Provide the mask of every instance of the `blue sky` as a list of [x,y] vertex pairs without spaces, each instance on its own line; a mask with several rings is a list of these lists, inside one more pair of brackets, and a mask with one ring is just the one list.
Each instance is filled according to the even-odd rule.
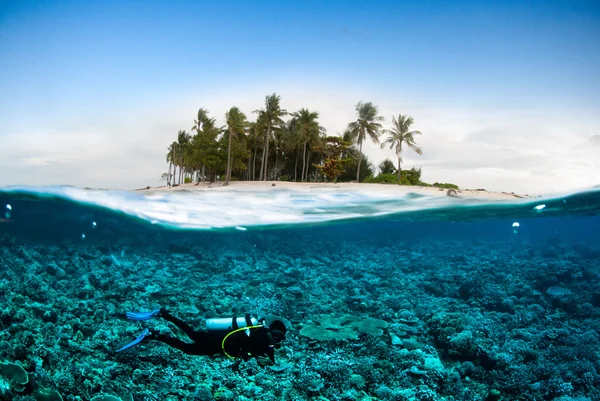
[[[586,141],[600,132],[600,2],[594,1],[257,1],[0,1],[0,184],[65,184],[119,187],[155,185],[164,169],[164,153],[178,129],[189,129],[198,107],[207,107],[218,119],[234,104],[248,112],[261,107],[265,94],[280,92],[285,109],[305,107],[321,112],[321,121],[330,133],[341,132],[354,115],[353,107],[359,100],[377,103],[388,124],[393,114],[410,114],[422,133],[423,157],[406,154],[407,165],[422,166],[429,181],[453,180],[463,187],[482,186],[492,189],[545,192],[600,184],[600,167]],[[372,146],[365,150],[375,162],[394,155]],[[567,179],[575,174],[584,178]]]

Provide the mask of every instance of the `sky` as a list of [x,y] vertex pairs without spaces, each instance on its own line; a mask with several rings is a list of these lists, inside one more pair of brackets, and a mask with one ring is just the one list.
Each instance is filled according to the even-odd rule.
[[[222,124],[227,109],[238,105],[251,119],[270,93],[280,94],[282,108],[294,111],[303,107],[320,112],[320,121],[331,136],[342,132],[356,117],[355,104],[370,101],[378,107],[386,129],[397,114],[412,115],[423,155],[406,150],[403,167],[422,167],[424,182],[453,182],[462,187],[532,194],[573,191],[600,184],[600,1],[492,1],[265,1],[70,1],[0,0],[0,185],[67,185],[113,188],[133,188],[161,185],[160,177],[168,168],[164,158],[179,129],[190,130],[199,108],[204,107]],[[366,141],[363,150],[376,166],[387,157],[395,161],[395,153]]]

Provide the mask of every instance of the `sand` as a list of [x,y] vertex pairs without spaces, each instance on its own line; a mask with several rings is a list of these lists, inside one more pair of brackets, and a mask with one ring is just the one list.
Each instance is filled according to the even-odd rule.
[[[448,189],[418,186],[406,186],[386,184],[346,183],[301,183],[277,181],[235,181],[226,186],[222,182],[191,184],[184,184],[174,187],[159,187],[140,190],[146,192],[171,191],[187,190],[192,191],[209,191],[248,192],[265,192],[277,190],[289,190],[303,193],[340,192],[379,193],[405,195],[411,193],[430,196],[448,196]],[[530,196],[504,192],[497,192],[481,190],[460,189],[456,191],[456,196],[463,198],[502,201],[502,200],[511,201],[530,198]]]

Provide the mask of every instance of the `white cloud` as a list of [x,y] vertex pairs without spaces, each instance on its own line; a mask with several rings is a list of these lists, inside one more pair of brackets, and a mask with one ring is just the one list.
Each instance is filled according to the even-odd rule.
[[[354,105],[360,100],[374,102],[386,120],[384,125],[389,128],[392,115],[407,114],[415,119],[414,128],[424,133],[417,141],[425,153],[420,157],[410,150],[403,152],[404,167],[422,167],[424,181],[453,182],[463,187],[529,193],[568,191],[600,184],[600,149],[586,142],[594,133],[590,129],[598,125],[598,117],[568,114],[562,115],[543,110],[498,110],[482,106],[469,108],[442,104],[409,96],[391,96],[369,88],[342,89],[343,85],[311,85],[299,78],[294,84],[258,83],[247,87],[207,88],[192,95],[163,100],[160,105],[140,103],[130,110],[103,110],[92,116],[60,116],[43,124],[12,121],[0,125],[0,185],[25,184],[33,185],[66,184],[81,186],[131,188],[158,184],[161,174],[168,169],[164,161],[168,144],[174,140],[179,129],[190,129],[198,107],[206,107],[221,125],[225,111],[233,105],[240,107],[251,119],[255,118],[251,111],[262,107],[265,95],[276,92],[282,95],[282,106],[291,111],[304,107],[321,112],[321,122],[331,135],[342,132],[355,117]],[[366,141],[363,149],[375,166],[387,157],[396,162],[395,153]]]

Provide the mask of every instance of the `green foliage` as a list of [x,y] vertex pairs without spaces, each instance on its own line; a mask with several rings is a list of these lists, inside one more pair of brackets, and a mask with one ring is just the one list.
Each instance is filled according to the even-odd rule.
[[378,165],[380,174],[395,174],[396,172],[396,168],[393,163],[390,159],[386,159]]
[[324,139],[322,145],[314,147],[314,151],[324,155],[324,159],[322,163],[314,166],[318,169],[331,181],[335,182],[340,175],[344,173],[343,166],[350,160],[342,157],[343,152],[350,147],[350,143],[344,142],[342,137],[337,137],[331,136]]
[[421,168],[417,169],[413,167],[409,170],[402,170],[402,180],[406,179],[406,180],[409,184],[407,185],[419,185],[421,177]]
[[390,184],[400,184],[400,182],[396,174],[392,174],[389,173],[385,174],[380,174],[375,177],[369,176],[362,182],[367,183]]
[[185,177],[184,182],[184,183],[188,184],[186,183],[191,183],[192,181],[193,180],[189,177]]
[[[363,182],[430,186],[421,181],[421,169],[401,170],[403,148],[409,148],[419,154],[423,153],[414,140],[421,132],[410,130],[414,119],[405,115],[393,116],[391,130],[384,130],[382,125],[383,117],[379,116],[377,107],[372,102],[360,102],[356,105],[357,119],[348,125],[348,129],[340,137],[326,137],[326,130],[318,124],[319,113],[303,108],[296,112],[290,113],[281,108],[279,95],[273,94],[265,97],[265,107],[254,112],[258,114],[256,122],[248,122],[244,113],[238,107],[232,107],[226,114],[226,126],[217,128],[215,119],[208,116],[208,111],[200,108],[191,133],[180,130],[175,141],[169,145],[166,160],[169,164],[169,172],[162,174],[161,179],[174,186],[184,182],[189,184],[193,180],[184,176],[198,176],[202,180],[214,181],[219,177],[241,180],[268,179],[286,181],[308,181]],[[382,145],[395,150],[399,162],[387,158],[378,166],[380,174],[375,178],[375,168],[361,151],[363,142],[368,139],[377,144],[383,131],[389,135]],[[458,189],[458,185],[446,183],[434,183],[436,187]],[[281,118],[289,114],[291,118],[286,122]],[[395,173],[399,178],[393,179]]]
[[420,183],[421,169],[412,168],[412,169],[403,171],[401,179],[399,181],[397,174],[393,173],[389,173],[381,174],[375,177],[368,177],[362,182],[369,183],[394,184],[407,185],[419,185]]
[[[347,182],[356,180],[356,174],[358,162],[358,152],[354,151],[355,152],[348,152],[347,156],[348,160],[343,167],[343,173],[338,177],[337,182]],[[366,178],[375,174],[375,170],[374,167],[366,155],[363,154],[362,159],[362,163],[359,178],[359,182],[363,182]]]
[[455,184],[447,183],[440,183],[436,182],[432,185],[435,187],[441,188],[445,188],[450,189],[450,188],[455,189],[459,189],[459,186]]

